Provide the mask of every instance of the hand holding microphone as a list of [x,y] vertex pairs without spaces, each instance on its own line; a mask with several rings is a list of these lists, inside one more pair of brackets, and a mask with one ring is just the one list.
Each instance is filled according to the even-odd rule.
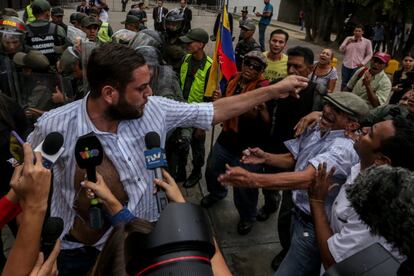
[[[150,132],[145,135],[145,142],[147,149],[144,153],[145,157],[146,165],[147,169],[154,170],[154,175],[156,179],[163,179],[162,170],[163,167],[167,167],[167,164],[165,152],[160,146],[160,137],[158,133],[154,132]],[[161,190],[157,191],[155,195],[157,203],[158,211],[161,212],[169,202],[165,193],[162,188]]]
[[[93,182],[97,182],[96,171],[96,167],[102,163],[103,159],[103,148],[99,140],[93,133],[89,133],[79,138],[75,146],[75,155],[76,161],[80,169],[86,169],[87,173],[87,180]],[[89,221],[91,229],[98,229],[102,228],[104,221],[100,201],[95,197],[91,199],[89,211]]]

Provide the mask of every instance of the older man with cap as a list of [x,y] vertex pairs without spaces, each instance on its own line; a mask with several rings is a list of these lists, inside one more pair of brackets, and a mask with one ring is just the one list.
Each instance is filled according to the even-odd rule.
[[63,52],[63,48],[66,43],[66,33],[64,29],[60,26],[52,22],[49,22],[50,16],[50,11],[51,7],[48,1],[44,0],[36,0],[31,3],[32,12],[36,19],[35,21],[27,25],[28,30],[29,30],[26,36],[26,44],[34,49],[41,51],[48,59],[51,65],[51,66],[55,66],[57,61],[59,57],[59,53]]
[[244,59],[244,56],[248,53],[252,51],[261,51],[261,47],[260,46],[255,40],[253,37],[256,28],[256,24],[255,23],[251,21],[247,21],[247,22],[240,26],[240,38],[235,48],[235,53],[236,65],[239,72],[242,68],[242,64]]
[[388,62],[391,58],[389,54],[380,52],[374,54],[371,60],[369,68],[367,67],[363,67],[357,70],[347,84],[346,91],[350,91],[365,100],[368,105],[371,109],[378,106],[385,104],[390,96],[392,85],[390,80],[384,70],[387,66]]
[[[264,138],[269,134],[270,118],[265,104],[262,104],[236,118],[225,121],[223,129],[218,138],[217,141],[209,155],[205,174],[208,188],[209,194],[202,199],[201,205],[206,208],[210,207],[218,201],[224,198],[227,193],[227,189],[221,186],[216,178],[225,171],[225,164],[238,165],[242,165],[239,160],[245,148],[257,146],[263,146]],[[259,51],[251,51],[245,55],[241,72],[237,73],[229,82],[223,94],[226,97],[238,94],[247,93],[257,88],[266,86],[270,83],[264,78],[263,74],[266,67],[266,57]],[[247,188],[234,188],[234,202],[240,216],[240,220],[237,226],[237,232],[241,235],[245,235],[250,232],[256,219],[257,211],[258,190]],[[264,168],[260,165],[243,165],[244,168],[252,172],[262,172]],[[219,90],[215,92],[215,99],[220,96]]]
[[138,17],[131,15],[127,15],[125,20],[120,23],[125,25],[125,29],[135,32],[138,32],[144,28],[146,27],[140,24],[140,20]]
[[[291,244],[286,256],[280,265],[275,275],[318,275],[321,261],[319,249],[317,245],[313,222],[310,209],[310,201],[307,190],[312,182],[319,165],[325,162],[329,171],[333,167],[337,168],[332,176],[332,182],[342,184],[350,173],[352,166],[358,163],[359,159],[353,147],[353,140],[346,134],[359,129],[359,120],[368,113],[369,109],[366,103],[359,97],[354,94],[346,92],[336,92],[325,96],[326,103],[324,106],[321,119],[318,124],[308,130],[298,138],[286,141],[285,144],[290,152],[285,154],[272,154],[265,152],[259,148],[249,148],[243,152],[242,163],[247,164],[262,164],[287,169],[294,168],[294,172],[285,172],[274,174],[263,174],[253,173],[239,167],[226,166],[226,172],[218,178],[221,183],[238,187],[280,189],[291,189],[294,206],[292,217]],[[334,200],[337,194],[337,189],[331,189],[324,203],[325,212],[329,214]]]
[[[199,103],[204,101],[204,94],[207,83],[211,65],[212,65],[212,59],[206,55],[204,49],[209,40],[209,36],[207,32],[200,28],[193,28],[186,35],[179,38],[181,42],[185,44],[188,53],[184,58],[180,68],[180,73],[179,78],[184,100],[190,103]],[[189,188],[197,184],[202,177],[201,170],[204,165],[205,153],[205,131],[197,128],[184,128],[176,131],[177,143],[177,150],[171,153],[170,164],[173,175],[177,177],[179,182],[185,180],[184,187]],[[185,171],[190,145],[192,150],[193,158],[193,168],[191,173],[187,180]]]
[[51,10],[51,22],[55,23],[57,25],[61,26],[65,31],[67,34],[67,30],[68,26],[63,22],[64,11],[63,8],[59,7],[53,7]]

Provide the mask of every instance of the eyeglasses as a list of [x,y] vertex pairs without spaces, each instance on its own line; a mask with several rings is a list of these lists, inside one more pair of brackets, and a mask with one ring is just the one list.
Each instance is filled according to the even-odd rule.
[[263,70],[263,66],[260,64],[254,62],[249,59],[245,59],[243,63],[244,66],[249,67],[254,70],[257,71],[261,71]]

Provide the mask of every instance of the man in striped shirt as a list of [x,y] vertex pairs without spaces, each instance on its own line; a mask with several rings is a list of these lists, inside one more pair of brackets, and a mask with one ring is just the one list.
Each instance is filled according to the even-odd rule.
[[187,104],[152,95],[152,91],[149,85],[151,77],[150,72],[143,57],[128,47],[116,44],[105,44],[92,51],[87,67],[87,77],[90,88],[89,94],[84,98],[44,114],[39,120],[28,139],[33,146],[37,146],[49,132],[58,131],[64,136],[64,153],[54,166],[53,191],[51,207],[51,215],[63,218],[65,224],[62,236],[62,250],[58,261],[59,275],[73,275],[86,273],[94,263],[97,256],[108,235],[110,226],[106,225],[97,231],[89,227],[88,209],[90,201],[79,184],[84,179],[85,171],[78,168],[73,154],[76,141],[80,136],[92,132],[98,137],[104,149],[104,161],[97,169],[116,197],[137,217],[155,222],[159,216],[153,194],[153,174],[146,169],[144,155],[145,143],[144,139],[146,132],[155,131],[161,136],[161,145],[165,145],[166,133],[170,130],[179,126],[209,129],[212,125],[243,113],[257,105],[270,99],[294,95],[307,86],[307,78],[292,76],[274,85],[258,89],[246,95],[242,95],[221,99],[212,103]]

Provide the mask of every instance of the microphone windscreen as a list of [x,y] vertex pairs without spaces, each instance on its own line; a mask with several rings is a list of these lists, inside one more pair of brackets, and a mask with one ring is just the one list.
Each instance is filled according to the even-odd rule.
[[57,153],[63,145],[64,141],[63,135],[58,132],[52,132],[48,134],[45,139],[42,146],[42,151],[47,154],[49,155],[53,155]]
[[147,149],[158,148],[159,148],[161,143],[160,142],[160,137],[158,133],[154,132],[148,132],[145,136],[145,144],[147,148]]
[[48,217],[45,222],[43,226],[42,233],[42,241],[43,243],[47,242],[50,243],[50,242],[54,243],[59,237],[63,231],[63,229],[64,223],[62,218],[58,217]]

